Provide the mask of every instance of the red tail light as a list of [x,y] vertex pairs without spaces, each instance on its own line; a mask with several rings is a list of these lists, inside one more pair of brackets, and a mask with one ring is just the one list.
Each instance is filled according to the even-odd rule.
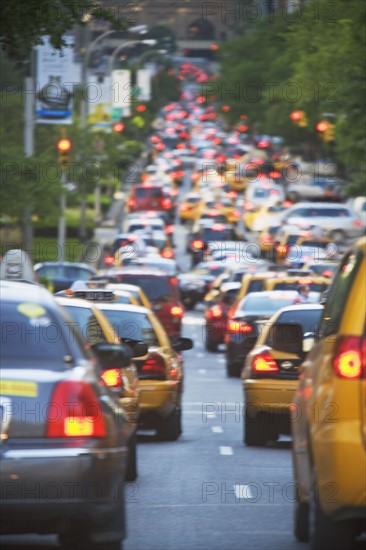
[[263,242],[266,243],[273,243],[273,237],[271,235],[267,235],[263,237]]
[[227,331],[233,334],[237,334],[241,333],[244,334],[248,334],[253,332],[253,327],[252,325],[241,322],[240,321],[230,320],[227,324]]
[[348,336],[339,336],[335,345],[333,359],[333,366],[337,375],[342,378],[349,379],[359,379],[366,376],[366,337]]
[[172,204],[173,203],[169,200],[171,199],[164,198],[166,199],[163,199],[162,203],[162,207],[166,209],[171,208]]
[[361,221],[357,220],[353,222],[352,221],[352,225],[356,227],[362,227],[363,225],[363,223]]
[[151,376],[157,376],[161,377],[166,375],[166,365],[164,360],[162,356],[155,352],[153,352],[145,362],[141,370],[141,374]]
[[174,232],[174,225],[170,224],[165,227],[165,232],[166,234],[170,234]]
[[136,204],[136,200],[132,198],[130,198],[129,200],[128,198],[127,205],[130,207],[134,206]]
[[106,437],[106,430],[103,415],[97,396],[91,386],[85,382],[79,381],[63,381],[58,383],[53,393],[50,403],[50,407],[48,411],[47,436],[51,438],[88,437]]
[[123,383],[121,373],[119,369],[117,368],[113,368],[115,369],[109,369],[105,370],[102,372],[101,377],[105,385],[112,388],[122,388]]
[[192,243],[192,247],[197,250],[205,248],[204,247],[204,242],[201,240],[194,240]]
[[285,255],[288,253],[289,249],[290,248],[286,245],[279,245],[276,247],[276,251],[280,254]]
[[324,272],[323,270],[322,276],[328,278],[332,278],[334,274],[334,272],[330,270],[325,270]]
[[271,356],[269,352],[264,352],[254,357],[252,364],[252,368],[253,372],[258,373],[275,372],[279,371],[277,363],[273,357]]
[[179,317],[183,316],[184,312],[183,308],[179,306],[172,306],[170,310],[171,315],[176,316],[174,317]]
[[113,256],[111,255],[109,255],[104,258],[104,263],[108,265],[109,265],[113,264],[115,260]]
[[163,258],[170,259],[174,258],[174,251],[170,248],[165,248],[161,253],[161,255]]
[[221,307],[217,305],[214,305],[209,311],[208,309],[207,317],[210,318],[218,318],[222,317],[223,313],[223,311]]
[[186,211],[190,210],[190,206],[185,204],[184,204],[180,206],[179,209],[181,211]]

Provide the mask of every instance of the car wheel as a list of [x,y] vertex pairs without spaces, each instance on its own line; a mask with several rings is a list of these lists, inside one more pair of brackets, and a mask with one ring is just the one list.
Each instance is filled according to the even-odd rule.
[[331,232],[330,237],[335,243],[344,243],[344,242],[346,239],[346,237],[343,231],[341,230],[335,230]]
[[66,550],[123,550],[123,544],[122,540],[117,541],[101,542],[93,542],[88,539],[87,534],[84,538],[82,534],[74,532],[59,534],[58,539],[60,546]]
[[353,549],[354,545],[354,540],[357,534],[352,520],[340,521],[333,521],[324,513],[321,507],[318,496],[314,490],[313,491],[309,513],[309,518],[310,550],[322,550],[329,547],[333,550]]
[[137,436],[136,432],[131,436],[129,446],[128,455],[128,459],[125,480],[129,482],[135,481],[138,475],[137,470]]
[[269,441],[276,438],[274,431],[270,425],[271,419],[270,414],[266,413],[262,411],[259,411],[259,415],[257,414],[255,418],[251,418],[248,413],[247,409],[245,410],[244,433],[244,443],[248,446],[263,446]]
[[300,198],[299,194],[297,192],[293,191],[292,191],[287,194],[287,200],[288,200],[292,202],[299,202]]
[[300,542],[309,542],[309,504],[306,502],[297,502],[295,509],[295,527],[294,532],[296,539]]
[[181,432],[181,409],[177,406],[174,411],[167,417],[161,419],[159,425],[157,429],[157,433],[158,439],[165,441],[175,441],[178,439]]
[[215,352],[217,351],[218,343],[215,341],[207,339],[205,343],[206,350],[210,352]]
[[226,365],[226,372],[228,377],[238,377],[240,374],[240,372],[238,368],[235,364],[231,363],[227,360]]

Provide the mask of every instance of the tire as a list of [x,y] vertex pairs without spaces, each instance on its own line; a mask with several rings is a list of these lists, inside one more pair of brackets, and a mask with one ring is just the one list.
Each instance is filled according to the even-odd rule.
[[296,539],[300,542],[309,542],[309,504],[306,502],[297,502],[295,510],[294,527],[294,532]]
[[218,344],[216,341],[210,340],[206,340],[205,345],[206,350],[210,352],[216,352],[217,350]]
[[159,440],[166,441],[176,441],[179,437],[181,433],[181,410],[178,406],[168,417],[161,419],[157,429],[157,435]]
[[226,371],[227,377],[231,378],[234,377],[238,377],[240,374],[238,367],[232,363],[230,363],[227,359],[226,364]]
[[357,534],[353,520],[335,522],[328,517],[323,511],[319,502],[319,498],[315,497],[314,492],[311,499],[309,528],[310,536],[310,550],[322,550],[326,549],[339,550],[351,550],[355,544],[354,540]]
[[130,482],[135,481],[138,475],[137,468],[137,436],[136,432],[131,436],[129,444],[128,458],[125,481]]
[[270,415],[260,410],[260,416],[254,419],[249,416],[247,410],[245,410],[244,429],[243,440],[246,446],[264,446],[269,440],[276,439],[276,435],[275,431],[270,424],[271,420]]
[[344,243],[346,239],[346,237],[343,231],[341,230],[335,230],[330,233],[330,238],[336,243]]

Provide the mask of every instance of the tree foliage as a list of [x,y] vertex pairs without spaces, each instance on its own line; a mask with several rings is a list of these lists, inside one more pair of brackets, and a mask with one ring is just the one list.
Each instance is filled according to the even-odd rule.
[[[218,98],[231,106],[229,116],[234,123],[244,113],[258,132],[265,134],[282,135],[289,144],[309,143],[318,145],[319,155],[321,142],[315,131],[316,122],[325,118],[336,123],[336,140],[333,148],[338,161],[346,165],[349,174],[357,179],[365,176],[365,147],[366,143],[364,101],[365,95],[365,3],[358,0],[332,0],[319,0],[306,3],[291,15],[280,10],[269,19],[256,22],[244,35],[225,44],[221,51],[222,75],[220,84],[228,93]],[[298,127],[291,122],[289,115],[293,110],[303,110],[309,123],[305,128]],[[231,93],[240,83],[240,98]]]
[[25,60],[29,58],[29,52],[33,47],[42,43],[42,37],[49,36],[51,45],[58,49],[65,47],[64,34],[78,24],[84,25],[91,19],[104,19],[111,22],[120,29],[126,28],[129,21],[125,21],[116,14],[113,9],[104,9],[98,2],[91,0],[59,0],[55,1],[45,0],[1,0],[2,13],[0,31],[0,46],[10,57],[19,60]]

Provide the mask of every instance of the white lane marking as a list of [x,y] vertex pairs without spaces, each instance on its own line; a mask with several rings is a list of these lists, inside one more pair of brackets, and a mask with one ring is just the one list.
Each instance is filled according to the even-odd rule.
[[212,426],[211,429],[213,433],[223,433],[223,431],[222,427],[218,426]]
[[205,355],[206,354],[200,352],[196,354],[196,357],[199,358],[203,358]]
[[217,360],[217,362],[221,364],[225,364],[226,363],[226,359],[222,357],[218,357]]
[[250,485],[244,485],[236,484],[232,487],[234,487],[234,491],[237,499],[253,499],[254,497],[251,491]]
[[235,454],[233,452],[233,451],[232,447],[228,446],[220,446],[219,449],[220,455],[227,456]]
[[207,370],[205,369],[198,369],[198,373],[201,374],[206,374]]

